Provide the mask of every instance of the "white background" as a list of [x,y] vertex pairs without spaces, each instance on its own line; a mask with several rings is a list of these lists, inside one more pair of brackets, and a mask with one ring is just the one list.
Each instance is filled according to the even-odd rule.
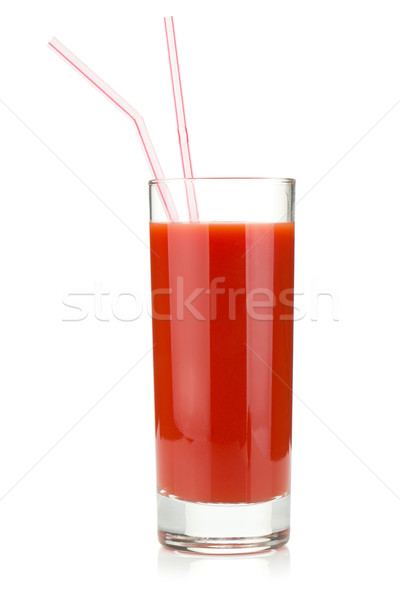
[[[244,597],[317,598],[397,596],[400,522],[399,417],[399,206],[400,96],[398,14],[397,2],[229,0],[176,1],[2,0],[0,18],[0,159],[1,345],[0,466],[0,593],[2,598],[148,598],[153,592],[164,598]],[[159,547],[156,537],[155,483],[151,352],[151,322],[146,309],[136,321],[123,321],[136,311],[131,298],[117,296],[127,291],[146,304],[149,294],[147,166],[130,122],[45,46],[54,34],[143,114],[167,176],[181,176],[162,16],[174,14],[195,176],[284,176],[297,178],[296,285],[303,316],[295,325],[292,535],[289,545],[278,552],[256,557],[204,558],[177,555]],[[63,304],[68,294],[77,294],[87,319],[70,322],[82,313]],[[99,293],[109,293],[99,306]]]

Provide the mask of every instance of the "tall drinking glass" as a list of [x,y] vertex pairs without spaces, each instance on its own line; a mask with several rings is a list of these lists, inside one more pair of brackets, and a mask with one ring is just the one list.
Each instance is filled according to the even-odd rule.
[[[150,181],[150,226],[155,410],[159,540],[174,549],[208,553],[234,553],[255,552],[277,547],[288,541],[290,524],[290,480],[292,395],[294,240],[294,179],[217,178],[205,179]],[[160,197],[160,182],[168,187],[182,220],[168,223]],[[188,222],[186,198],[189,186],[194,186],[200,217],[200,222]]]

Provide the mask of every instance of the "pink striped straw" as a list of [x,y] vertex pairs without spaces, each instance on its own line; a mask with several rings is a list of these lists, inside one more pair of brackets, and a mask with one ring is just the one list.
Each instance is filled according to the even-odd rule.
[[[182,162],[184,177],[188,179],[193,179],[193,173],[189,145],[189,141],[186,123],[186,119],[183,99],[182,86],[179,66],[173,17],[164,17],[164,19],[168,50],[170,68],[176,117],[178,129],[178,136]],[[186,181],[186,191],[189,214],[190,221],[198,221],[199,217],[195,191],[193,181]]]
[[[47,44],[53,49],[111,101],[134,122],[143,148],[152,173],[154,178],[160,180],[165,179],[164,174],[147,130],[144,120],[140,114],[127,102],[59,41],[55,37]],[[158,186],[163,204],[167,217],[171,221],[178,221],[179,217],[174,203],[169,191],[168,186],[161,181]]]

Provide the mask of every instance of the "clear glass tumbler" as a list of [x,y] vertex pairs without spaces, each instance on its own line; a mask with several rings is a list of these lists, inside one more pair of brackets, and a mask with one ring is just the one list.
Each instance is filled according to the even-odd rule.
[[[155,410],[159,540],[174,549],[205,553],[240,553],[263,551],[288,542],[290,522],[290,481],[292,393],[294,246],[294,179],[215,178],[201,179],[154,180],[150,182],[150,223]],[[168,223],[159,193],[167,185],[182,221]],[[187,193],[196,193],[200,222],[188,222]]]

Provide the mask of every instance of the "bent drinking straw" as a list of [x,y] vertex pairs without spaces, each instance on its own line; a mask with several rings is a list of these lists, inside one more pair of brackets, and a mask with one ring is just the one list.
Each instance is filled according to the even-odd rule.
[[[188,179],[192,179],[193,175],[185,113],[180,73],[177,50],[175,32],[174,28],[173,17],[164,17],[171,76],[178,133],[178,134],[184,177]],[[190,221],[198,221],[199,217],[194,185],[193,181],[186,181],[186,191],[189,214]]]
[[[138,112],[78,58],[61,43],[55,37],[47,44],[53,49],[120,109],[123,112],[132,119],[135,124],[141,143],[154,178],[161,180],[165,179],[164,174],[147,130],[144,120]],[[164,182],[158,182],[158,187],[166,214],[170,221],[178,221],[179,217],[175,206],[167,186]]]

